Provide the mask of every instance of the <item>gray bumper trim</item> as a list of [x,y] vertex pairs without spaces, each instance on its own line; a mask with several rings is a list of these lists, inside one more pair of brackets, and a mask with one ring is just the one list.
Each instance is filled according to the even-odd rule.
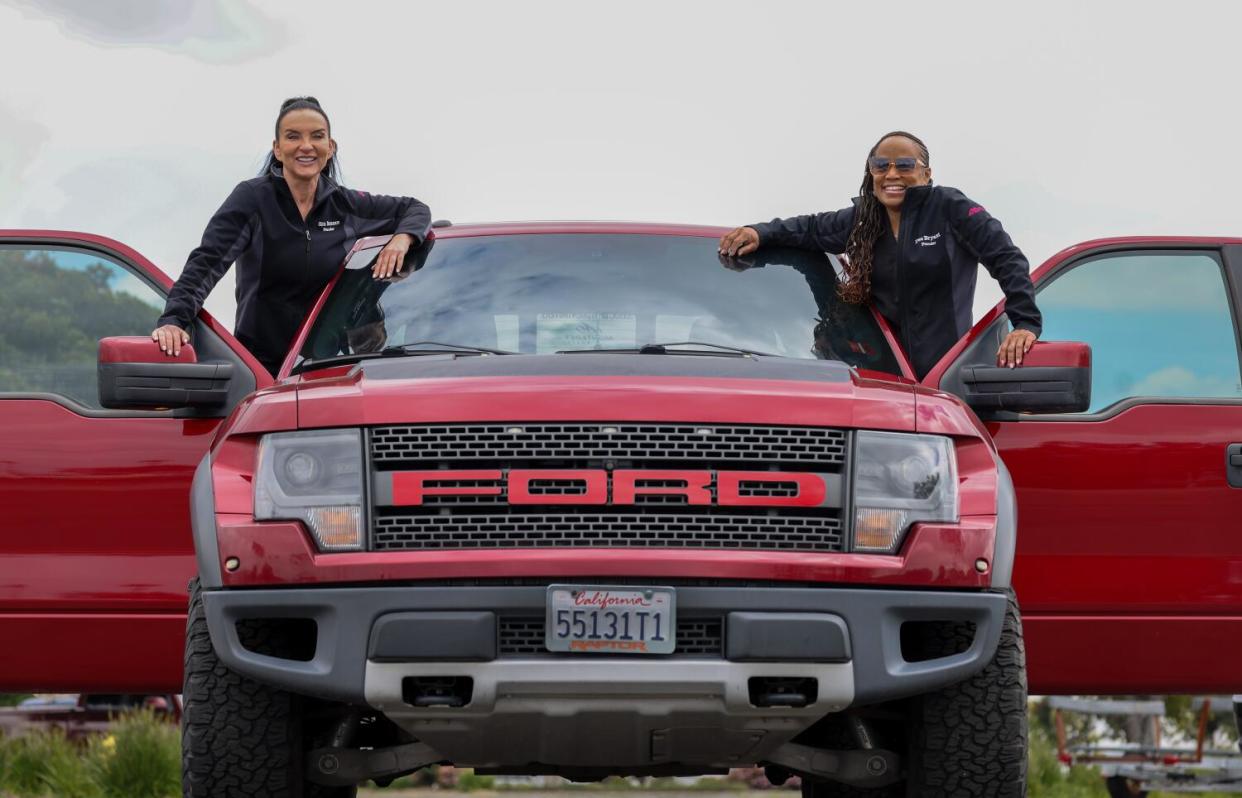
[[203,457],[194,474],[190,495],[191,523],[199,578],[203,590],[221,588],[222,578],[217,539],[214,494],[211,470],[210,453]]
[[848,627],[840,616],[822,613],[806,613],[734,612],[727,615],[725,642],[725,658],[731,661],[846,662],[851,659]]
[[[512,587],[461,587],[292,588],[273,590],[205,590],[204,603],[213,644],[222,662],[239,673],[299,693],[352,702],[364,702],[366,669],[374,625],[385,614],[415,612],[493,612],[528,616],[544,614],[546,587],[537,585]],[[924,693],[962,680],[983,669],[996,650],[1006,609],[1006,596],[1002,593],[850,588],[678,587],[678,617],[704,616],[723,617],[731,613],[823,613],[840,617],[848,628],[854,675],[854,704],[868,704]],[[249,652],[241,646],[234,623],[244,618],[311,618],[318,624],[316,656],[309,662],[292,661]],[[901,654],[900,628],[905,621],[971,621],[977,626],[975,641],[966,652],[923,662],[906,662]],[[556,669],[559,660],[543,660],[543,668]]]
[[990,587],[998,590],[1007,588],[1011,585],[1012,572],[1016,554],[1017,522],[1017,504],[1015,488],[1010,473],[1002,459],[997,455],[993,455],[997,468],[997,521]]
[[444,661],[490,661],[497,657],[497,627],[495,613],[482,611],[464,612],[434,612],[391,613],[381,616],[375,624],[371,637],[368,659],[379,662]]

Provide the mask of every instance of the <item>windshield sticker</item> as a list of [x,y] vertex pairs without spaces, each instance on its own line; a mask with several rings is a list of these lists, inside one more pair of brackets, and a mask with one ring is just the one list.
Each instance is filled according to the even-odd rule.
[[637,321],[635,314],[597,313],[537,314],[536,319],[536,348],[538,353],[549,353],[561,350],[631,348],[635,346]]
[[517,352],[520,348],[520,317],[515,314],[503,314],[494,316],[494,321],[496,336],[496,345],[498,349]]

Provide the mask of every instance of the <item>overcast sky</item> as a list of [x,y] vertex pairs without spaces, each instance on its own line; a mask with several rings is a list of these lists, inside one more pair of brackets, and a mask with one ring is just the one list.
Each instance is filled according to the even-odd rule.
[[[1238,45],[1242,5],[1232,0],[1164,2],[830,2],[822,0],[390,2],[203,0],[0,0],[0,227],[74,229],[109,235],[138,249],[174,278],[232,185],[255,174],[271,141],[275,112],[285,96],[314,93],[330,113],[346,184],[374,192],[414,195],[454,222],[532,219],[617,219],[734,225],[844,206],[857,190],[866,151],[887,129],[907,128],[929,143],[936,182],[960,188],[999,217],[1035,266],[1064,246],[1089,238],[1125,234],[1242,234],[1242,201],[1234,184],[1240,124]],[[231,276],[210,297],[207,308],[231,326],[234,308]],[[981,312],[1000,296],[994,282],[983,279],[975,306]]]

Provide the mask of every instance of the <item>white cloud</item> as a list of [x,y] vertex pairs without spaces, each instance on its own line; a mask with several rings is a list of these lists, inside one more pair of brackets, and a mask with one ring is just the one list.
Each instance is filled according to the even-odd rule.
[[33,18],[43,17],[54,20],[70,35],[103,46],[154,47],[212,63],[227,63],[247,60],[278,47],[283,40],[282,29],[245,0],[195,0],[191,2],[168,2],[164,0],[108,0],[104,2],[82,2],[78,0],[2,0]]
[[1171,366],[1152,373],[1137,382],[1127,391],[1130,396],[1178,396],[1201,397],[1236,397],[1242,394],[1242,387],[1237,380],[1217,375],[1208,375],[1198,374],[1183,366]]
[[21,192],[32,165],[50,137],[50,131],[38,122],[24,117],[12,109],[0,105],[0,161],[0,211],[4,210]]
[[[167,275],[177,277],[190,251],[198,244],[204,225],[236,182],[235,177],[212,169],[208,163],[172,159],[156,148],[148,152],[119,151],[110,156],[68,167],[52,181],[57,200],[44,206],[29,208],[25,215],[30,227],[79,230],[115,238],[137,249]],[[210,294],[205,307],[231,326],[235,310],[234,279],[231,270]]]

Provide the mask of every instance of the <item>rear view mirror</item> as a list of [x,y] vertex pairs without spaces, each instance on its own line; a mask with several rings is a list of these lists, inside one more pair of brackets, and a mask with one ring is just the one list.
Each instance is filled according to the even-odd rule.
[[150,337],[113,337],[100,339],[98,357],[98,380],[100,403],[106,409],[131,409],[215,407],[227,402],[233,367],[230,363],[198,363],[192,346],[183,345],[179,357],[168,357]]
[[961,396],[971,408],[981,415],[1005,412],[1053,414],[1081,412],[1089,409],[1091,393],[1091,351],[1088,344],[1076,342],[1036,342],[1023,359],[1023,365],[1013,368],[990,365],[966,365],[961,368],[959,378],[964,390]]

